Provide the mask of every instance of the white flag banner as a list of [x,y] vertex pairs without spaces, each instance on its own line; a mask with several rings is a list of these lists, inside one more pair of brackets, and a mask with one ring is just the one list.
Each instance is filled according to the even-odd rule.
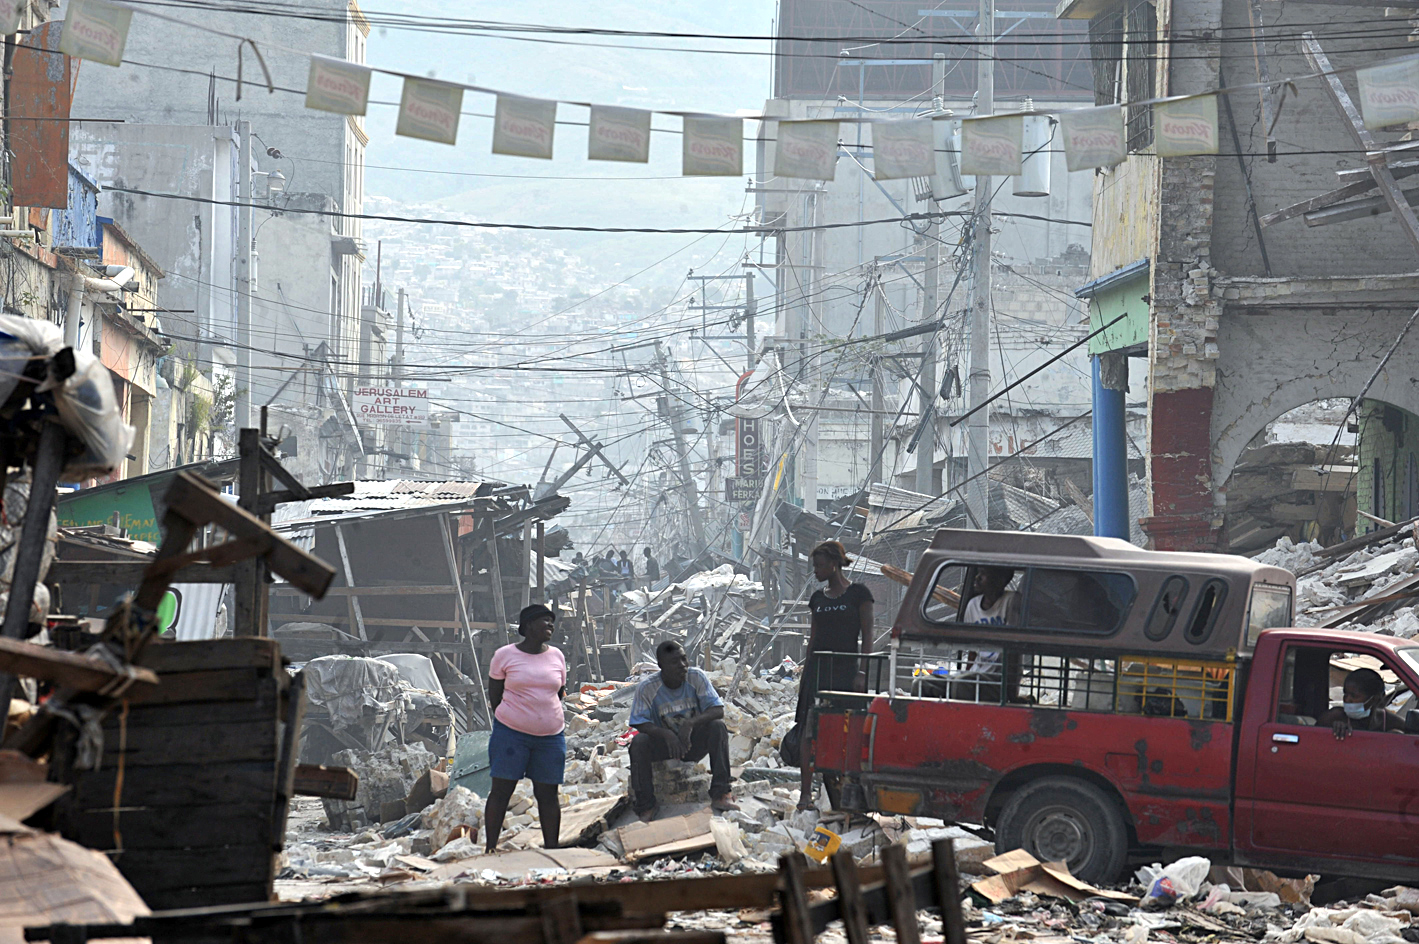
[[312,55],[308,77],[305,107],[312,109],[349,115],[364,116],[366,112],[370,85],[371,69],[346,61],[316,54]]
[[100,0],[71,0],[67,10],[59,42],[59,51],[71,56],[120,67],[132,16],[130,9]]
[[1107,105],[1102,107],[1062,111],[1058,114],[1066,158],[1067,170],[1072,171],[1114,166],[1126,159],[1127,153],[1123,106]]
[[834,179],[838,145],[839,122],[830,120],[810,120],[806,121],[779,121],[773,173],[776,177],[830,181]]
[[1216,95],[1209,95],[1201,97],[1153,105],[1155,151],[1159,157],[1178,157],[1218,153],[1218,124]]
[[552,159],[557,101],[551,100],[535,99],[499,94],[496,103],[492,153],[543,159]]
[[405,77],[395,134],[453,145],[456,141],[464,88],[435,81]]
[[935,144],[932,119],[872,122],[871,127],[875,180],[929,177],[936,173]]
[[19,30],[22,17],[29,0],[0,0],[0,34],[9,35]]
[[1016,114],[966,119],[962,121],[960,172],[967,175],[1012,176],[1021,174],[1023,155],[1023,115]]
[[590,111],[588,159],[594,160],[647,163],[649,155],[649,139],[651,124],[651,112],[638,109],[592,105]]
[[1364,125],[1367,129],[1374,130],[1419,119],[1419,58],[1410,57],[1357,71],[1360,103]]
[[682,175],[687,176],[741,176],[743,167],[743,120],[739,118],[687,117],[683,117],[682,154]]

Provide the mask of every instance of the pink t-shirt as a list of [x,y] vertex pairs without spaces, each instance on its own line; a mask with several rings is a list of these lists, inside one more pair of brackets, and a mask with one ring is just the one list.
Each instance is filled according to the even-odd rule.
[[504,694],[495,711],[495,718],[515,731],[534,736],[547,736],[559,734],[564,729],[564,711],[558,692],[566,685],[567,669],[564,655],[559,649],[549,646],[543,653],[529,654],[512,644],[496,649],[490,664],[489,676],[495,680],[504,680]]

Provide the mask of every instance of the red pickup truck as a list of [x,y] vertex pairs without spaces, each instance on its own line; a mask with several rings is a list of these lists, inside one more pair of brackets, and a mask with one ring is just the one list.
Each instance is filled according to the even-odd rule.
[[[939,532],[919,563],[893,627],[888,654],[827,654],[809,672],[838,659],[866,660],[868,691],[822,691],[815,700],[815,760],[840,808],[922,816],[984,827],[1001,852],[1023,847],[1044,861],[1064,860],[1081,879],[1103,883],[1120,877],[1131,854],[1187,853],[1294,874],[1309,873],[1419,882],[1419,660],[1419,643],[1346,631],[1291,628],[1294,579],[1289,572],[1230,555],[1145,552],[1117,539],[946,530]],[[1341,731],[1315,721],[1341,704],[1345,676],[1362,668],[1380,674],[1387,731],[1358,719]]]

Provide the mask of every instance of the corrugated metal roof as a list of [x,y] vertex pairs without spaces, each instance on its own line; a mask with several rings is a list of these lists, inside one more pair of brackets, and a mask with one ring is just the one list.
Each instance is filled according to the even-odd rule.
[[436,482],[407,480],[355,481],[355,493],[346,496],[282,503],[273,514],[273,525],[279,528],[290,523],[334,518],[353,518],[365,515],[445,505],[454,511],[459,505],[473,502],[478,488],[488,485],[498,488],[506,487],[506,483],[490,480],[486,482]]

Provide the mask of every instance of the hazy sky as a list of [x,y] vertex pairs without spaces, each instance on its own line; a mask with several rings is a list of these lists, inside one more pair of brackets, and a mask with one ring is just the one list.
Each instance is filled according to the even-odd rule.
[[[559,125],[551,162],[490,154],[491,120],[467,113],[492,114],[493,96],[467,93],[457,146],[452,147],[394,136],[395,108],[370,108],[366,192],[406,201],[437,199],[451,211],[513,222],[560,222],[658,226],[716,226],[744,205],[744,179],[679,179],[680,135],[653,134],[649,165],[586,161],[586,129]],[[768,43],[566,36],[572,43],[655,46],[645,50],[534,42],[483,35],[446,35],[376,27],[369,40],[367,57],[370,64],[542,97],[654,108],[695,109],[715,112],[758,111],[770,90],[768,56],[722,55],[683,51],[692,47],[767,52]],[[564,0],[532,0],[514,5],[433,0],[418,9],[422,15],[570,26],[765,35],[770,32],[776,4],[771,0],[675,0],[653,3],[611,0],[594,4]],[[376,75],[371,98],[398,99],[399,79]],[[621,178],[614,182],[461,175],[456,174]],[[587,109],[563,104],[558,119],[586,122]],[[394,0],[368,0],[369,11],[389,10]],[[678,128],[678,119],[656,116],[655,127]],[[383,169],[392,166],[451,172],[434,174]]]

